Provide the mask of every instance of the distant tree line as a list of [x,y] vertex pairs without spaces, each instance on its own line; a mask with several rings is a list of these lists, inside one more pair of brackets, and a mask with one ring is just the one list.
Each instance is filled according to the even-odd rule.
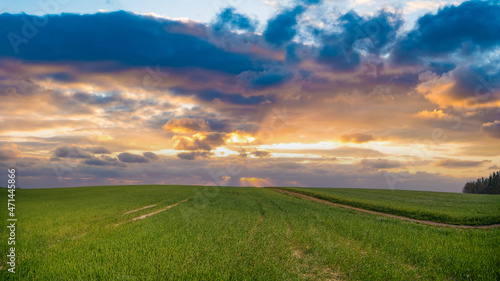
[[463,189],[463,193],[487,194],[500,194],[500,171],[490,175],[488,179],[483,177],[475,181],[471,181],[466,183]]

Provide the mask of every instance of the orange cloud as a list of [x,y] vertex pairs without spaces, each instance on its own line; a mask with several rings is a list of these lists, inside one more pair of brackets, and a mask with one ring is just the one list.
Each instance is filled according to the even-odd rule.
[[7,143],[9,144],[4,144],[0,149],[0,160],[6,160],[17,157],[21,154],[21,152],[18,148],[16,144],[12,143]]
[[267,179],[258,178],[252,177],[243,177],[239,179],[242,186],[248,186],[259,187],[272,186],[272,183]]
[[454,118],[450,115],[446,113],[441,110],[434,109],[433,111],[425,110],[421,111],[416,114],[417,117],[424,119],[450,119]]
[[226,138],[226,134],[220,133],[207,133],[209,134],[198,133],[191,137],[183,136],[173,136],[174,145],[174,149],[179,150],[198,150],[209,151],[217,147],[224,145]]
[[361,133],[353,133],[351,134],[345,134],[340,137],[340,140],[345,143],[347,142],[356,143],[363,143],[373,141],[374,139],[373,135],[369,134]]
[[449,168],[466,168],[477,167],[483,165],[484,163],[488,163],[492,161],[491,160],[487,160],[477,161],[470,160],[450,159],[444,159],[435,163],[435,166]]
[[194,132],[202,132],[210,130],[210,126],[207,121],[201,118],[182,117],[177,119],[171,119],[162,127],[166,130],[176,133],[182,134]]

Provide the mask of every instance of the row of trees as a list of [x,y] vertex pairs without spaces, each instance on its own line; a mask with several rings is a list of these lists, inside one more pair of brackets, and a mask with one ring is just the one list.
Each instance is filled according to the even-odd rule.
[[487,178],[482,178],[466,183],[463,189],[463,193],[487,194],[500,194],[500,171],[495,173],[495,172]]

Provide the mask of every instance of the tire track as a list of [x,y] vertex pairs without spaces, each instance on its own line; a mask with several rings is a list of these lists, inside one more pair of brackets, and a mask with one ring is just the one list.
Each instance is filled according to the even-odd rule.
[[373,211],[336,203],[299,193],[281,189],[275,188],[270,188],[268,189],[288,195],[311,201],[337,207],[354,210],[367,213],[404,220],[428,225],[444,227],[460,228],[465,229],[487,229],[491,228],[500,227],[500,224],[486,225],[479,226],[459,225],[448,224],[416,219],[395,215]]
[[125,212],[125,213],[122,214],[124,215],[129,214],[135,212],[149,208],[151,208],[156,206],[160,203],[156,203],[158,204],[155,204],[147,206],[140,208]]
[[141,220],[154,215],[160,213],[178,205],[189,200],[190,198],[190,197],[174,204],[168,206],[162,209],[137,217],[133,218],[130,220],[120,223],[115,224],[115,226],[118,226],[126,222]]

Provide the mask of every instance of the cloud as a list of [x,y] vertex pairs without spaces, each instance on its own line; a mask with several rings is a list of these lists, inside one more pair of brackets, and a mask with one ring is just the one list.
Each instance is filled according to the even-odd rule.
[[443,119],[448,120],[454,118],[451,115],[446,113],[441,110],[434,109],[433,111],[425,110],[421,111],[416,114],[417,117],[424,119],[438,119],[442,120]]
[[111,166],[126,167],[126,165],[122,163],[119,162],[117,158],[113,157],[105,156],[101,157],[94,157],[87,159],[83,161],[84,164],[92,166]]
[[322,2],[322,0],[298,0],[299,3],[306,5],[312,5],[321,4]]
[[200,150],[209,151],[217,147],[224,145],[226,138],[226,134],[222,133],[215,133],[201,134],[202,133],[192,136],[194,137],[176,136],[173,137],[174,145],[174,149],[179,150]]
[[498,120],[493,121],[495,122],[490,122],[482,124],[481,129],[481,131],[488,135],[489,136],[500,139],[500,121]]
[[[186,31],[188,25],[165,19],[139,15],[121,11],[117,12],[80,15],[74,14],[48,15],[42,17],[4,14],[0,14],[0,34],[6,34],[0,41],[1,55],[5,57],[14,57],[31,61],[64,61],[97,62],[112,61],[131,66],[142,66],[157,65],[176,68],[181,67],[195,67],[235,74],[250,70],[259,70],[253,64],[258,61],[245,55],[224,51],[204,39],[179,30]],[[21,28],[24,24],[23,20],[27,17],[34,22],[51,22],[42,28],[38,29],[38,35],[28,40],[22,36]],[[58,45],[57,49],[52,47]],[[195,28],[202,28],[201,25]]]
[[7,144],[3,144],[1,148],[0,146],[0,160],[8,160],[17,157],[21,154],[21,152],[18,148],[16,144],[12,143],[5,143]]
[[207,102],[211,102],[218,101],[229,104],[236,105],[259,105],[265,103],[271,103],[275,100],[273,96],[262,95],[246,96],[236,93],[225,93],[218,90],[212,89],[208,89],[197,91],[192,91],[182,88],[172,88],[173,93],[177,95],[191,95],[196,96],[199,100]]
[[421,82],[416,88],[419,93],[423,94],[426,98],[434,103],[439,105],[444,108],[450,106],[468,106],[470,107],[490,104],[495,107],[495,103],[498,99],[497,95],[499,91],[497,85],[500,80],[500,71],[489,75],[482,67],[474,66],[459,66],[449,72],[445,73],[440,76],[428,71],[421,73],[419,77]]
[[204,151],[196,151],[192,152],[187,152],[179,153],[178,152],[177,157],[184,160],[194,160],[197,158],[207,158],[213,155],[213,153]]
[[95,158],[94,155],[99,154],[111,154],[110,150],[102,146],[98,146],[82,147],[74,145],[63,145],[57,147],[54,152],[54,157],[61,158],[71,158],[88,159]]
[[128,153],[124,152],[126,153],[121,153],[118,155],[118,159],[122,162],[127,163],[148,163],[150,162],[149,159],[143,156],[135,154]]
[[210,130],[210,126],[207,121],[201,118],[180,117],[182,118],[174,118],[169,120],[163,127],[166,130],[176,133],[180,133],[182,134],[192,132],[202,132]]
[[158,155],[154,154],[156,153],[150,152],[144,152],[143,155],[145,157],[152,160],[157,160],[159,159]]
[[251,32],[255,31],[256,26],[258,23],[252,20],[245,15],[236,12],[236,9],[233,7],[227,7],[217,14],[216,19],[217,20],[213,23],[213,27],[216,32],[224,31],[228,29],[230,30],[232,29],[249,31]]
[[339,137],[342,142],[363,143],[373,141],[374,139],[373,135],[369,134],[361,133],[354,133],[350,134],[345,134]]
[[400,162],[392,160],[377,158],[379,159],[363,159],[358,163],[359,165],[371,168],[378,169],[384,169],[397,168],[403,166]]
[[344,146],[345,147],[340,147],[330,150],[328,154],[340,157],[377,157],[384,156],[384,154],[376,150],[364,148],[359,148]]
[[92,157],[91,153],[85,148],[73,145],[64,145],[57,147],[54,152],[54,156],[56,157],[63,158],[78,158],[87,159]]
[[288,42],[294,38],[297,32],[296,28],[297,22],[297,17],[302,14],[306,9],[302,6],[296,6],[291,9],[287,9],[281,12],[273,18],[268,21],[267,26],[263,34],[266,41],[277,46],[280,46]]
[[100,146],[93,146],[95,147],[91,147],[87,148],[88,151],[93,154],[111,154],[111,151],[108,149],[104,147]]
[[485,163],[492,162],[489,160],[477,161],[469,160],[449,159],[442,159],[444,160],[437,161],[434,165],[439,167],[452,168],[465,168],[476,167],[480,166]]
[[239,75],[238,78],[243,81],[249,84],[251,90],[252,89],[259,90],[266,89],[270,87],[279,87],[283,85],[287,82],[293,79],[294,75],[290,72],[282,69],[270,69],[265,71],[259,72],[245,72]]
[[418,19],[416,27],[411,31],[400,41],[396,45],[391,55],[391,59],[397,63],[410,64],[420,62],[424,58],[436,58],[446,56],[455,52],[460,51],[465,54],[473,52],[477,50],[484,50],[492,48],[499,45],[500,41],[498,34],[498,30],[500,30],[500,19],[497,14],[500,14],[500,2],[496,1],[467,1],[457,6],[453,5],[448,6],[441,9],[435,14],[428,14]]
[[[14,96],[16,95],[29,96],[39,92],[43,90],[40,86],[35,83],[30,79],[25,77],[15,77],[13,74],[13,77],[3,77],[2,83],[0,85],[0,96],[4,97],[5,96]],[[0,52],[0,56],[2,56],[2,52]],[[0,17],[1,19],[1,14]]]
[[279,162],[274,165],[271,166],[273,167],[277,167],[281,169],[288,169],[286,170],[293,169],[307,169],[307,165],[301,164],[295,162],[289,161],[285,161],[287,162]]
[[249,154],[256,156],[255,157],[261,158],[270,157],[271,153],[267,151],[254,151]]
[[273,98],[269,98],[265,96],[254,96],[246,97],[242,95],[238,94],[228,94],[220,92],[216,90],[208,90],[199,92],[197,96],[202,100],[209,101],[211,102],[217,100],[227,103],[238,105],[258,105],[267,102],[271,102]]
[[374,16],[368,17],[359,16],[356,12],[352,11],[341,16],[338,20],[338,24],[341,31],[331,33],[319,32],[320,39],[322,43],[322,47],[319,51],[318,62],[329,66],[336,71],[354,71],[361,65],[361,51],[373,54],[378,55],[382,52],[387,52],[386,48],[390,43],[394,41],[396,34],[402,25],[403,21],[400,14],[389,12],[385,10],[380,10]]

